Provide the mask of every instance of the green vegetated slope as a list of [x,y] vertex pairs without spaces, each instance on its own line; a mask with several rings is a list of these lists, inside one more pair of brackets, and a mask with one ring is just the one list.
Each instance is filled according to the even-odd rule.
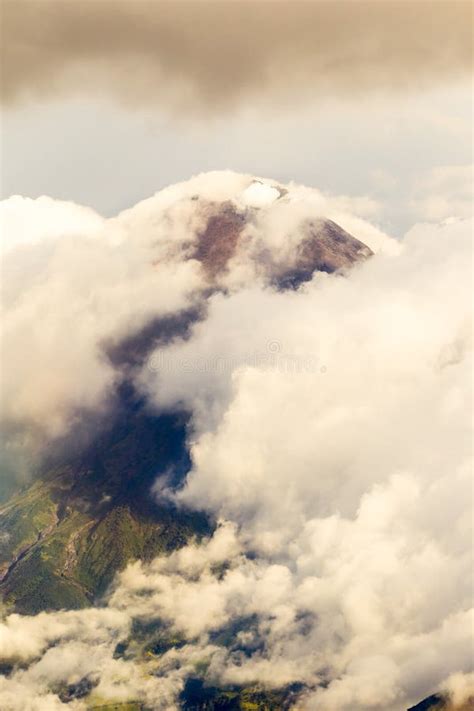
[[0,590],[5,605],[24,614],[33,614],[43,610],[85,607],[105,591],[116,573],[134,559],[148,560],[161,553],[169,552],[183,545],[192,537],[209,531],[208,523],[202,515],[183,512],[155,504],[150,488],[157,475],[170,467],[186,469],[187,464],[184,446],[185,418],[176,416],[153,417],[139,410],[127,414],[79,455],[63,456],[62,460],[0,508]]
[[221,689],[211,686],[206,686],[198,679],[190,679],[186,684],[181,696],[181,708],[186,711],[285,711],[293,705],[297,698],[292,687],[279,690],[262,689],[257,686],[244,688],[233,688]]
[[[184,711],[284,711],[288,710],[294,701],[293,695],[287,690],[265,690],[258,687],[251,687],[243,689],[220,689],[210,686],[206,687],[197,679],[193,679],[186,686],[181,695],[180,706]],[[90,704],[88,707],[89,711],[153,711],[150,707],[138,701]]]
[[[80,608],[91,605],[106,589],[117,572],[133,559],[147,560],[178,548],[194,537],[211,533],[210,523],[200,514],[181,511],[156,503],[149,489],[159,473],[170,475],[175,482],[189,467],[185,446],[186,417],[176,416],[152,417],[138,408],[124,413],[109,430],[102,432],[84,452],[63,454],[62,458],[0,508],[0,588],[5,606],[24,614],[33,614],[45,610]],[[186,684],[179,703],[183,709],[261,711],[275,711],[286,708],[287,693],[259,689],[217,688],[206,684],[206,664]],[[178,648],[186,642],[157,620],[150,623],[135,621],[129,638],[117,645],[116,656],[143,660],[144,668],[172,648]],[[87,699],[89,708],[105,711],[146,711],[146,706],[136,700],[110,702],[96,698],[93,680],[87,678],[74,685],[57,690],[65,703],[77,698]],[[216,638],[215,643],[226,645],[231,632],[227,631]]]

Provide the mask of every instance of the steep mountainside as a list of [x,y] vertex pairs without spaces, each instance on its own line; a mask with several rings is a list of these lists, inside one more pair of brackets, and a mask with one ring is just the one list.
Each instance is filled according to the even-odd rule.
[[472,711],[474,708],[474,697],[470,697],[467,701],[460,704],[454,704],[442,693],[432,695],[416,705],[407,710],[410,711]]
[[155,417],[145,412],[141,403],[127,404],[111,427],[103,432],[81,453],[70,455],[65,453],[30,486],[20,492],[0,509],[1,577],[0,589],[7,605],[26,614],[52,609],[85,607],[105,591],[115,573],[133,559],[148,559],[179,547],[195,535],[199,536],[210,529],[206,519],[198,514],[178,512],[170,507],[156,504],[150,491],[153,482],[158,475],[171,469],[178,478],[187,470],[188,462],[184,446],[186,417],[179,414]]

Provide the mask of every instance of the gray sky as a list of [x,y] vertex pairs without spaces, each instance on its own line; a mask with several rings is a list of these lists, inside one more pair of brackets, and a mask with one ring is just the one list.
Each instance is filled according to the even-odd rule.
[[2,131],[1,197],[18,194],[34,197],[44,194],[92,206],[105,215],[111,215],[169,184],[205,170],[228,168],[286,181],[295,180],[332,193],[367,196],[381,204],[371,218],[396,235],[418,220],[444,218],[469,211],[472,153],[472,93],[467,64],[472,49],[466,28],[469,3],[397,2],[279,3],[177,2],[164,6],[162,2],[112,3],[5,2],[3,8],[8,34],[4,31],[5,80]]

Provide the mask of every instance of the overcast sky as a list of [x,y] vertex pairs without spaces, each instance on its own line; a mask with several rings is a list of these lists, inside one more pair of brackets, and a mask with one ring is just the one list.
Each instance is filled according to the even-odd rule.
[[19,194],[34,197],[44,194],[92,206],[104,215],[111,215],[173,182],[206,170],[229,168],[279,180],[301,182],[335,194],[368,196],[372,201],[372,219],[397,236],[418,220],[439,220],[469,212],[472,186],[472,90],[468,67],[472,49],[467,31],[470,3],[420,2],[257,3],[161,2],[89,3],[87,13],[78,13],[83,2],[8,2],[3,3],[5,76],[3,98],[1,197]]

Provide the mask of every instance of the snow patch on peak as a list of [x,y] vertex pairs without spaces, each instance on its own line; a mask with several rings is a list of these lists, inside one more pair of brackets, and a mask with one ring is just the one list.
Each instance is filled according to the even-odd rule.
[[262,183],[261,181],[253,181],[244,191],[242,195],[242,199],[245,205],[249,207],[254,207],[256,208],[268,206],[277,200],[281,194],[277,188],[266,183]]

